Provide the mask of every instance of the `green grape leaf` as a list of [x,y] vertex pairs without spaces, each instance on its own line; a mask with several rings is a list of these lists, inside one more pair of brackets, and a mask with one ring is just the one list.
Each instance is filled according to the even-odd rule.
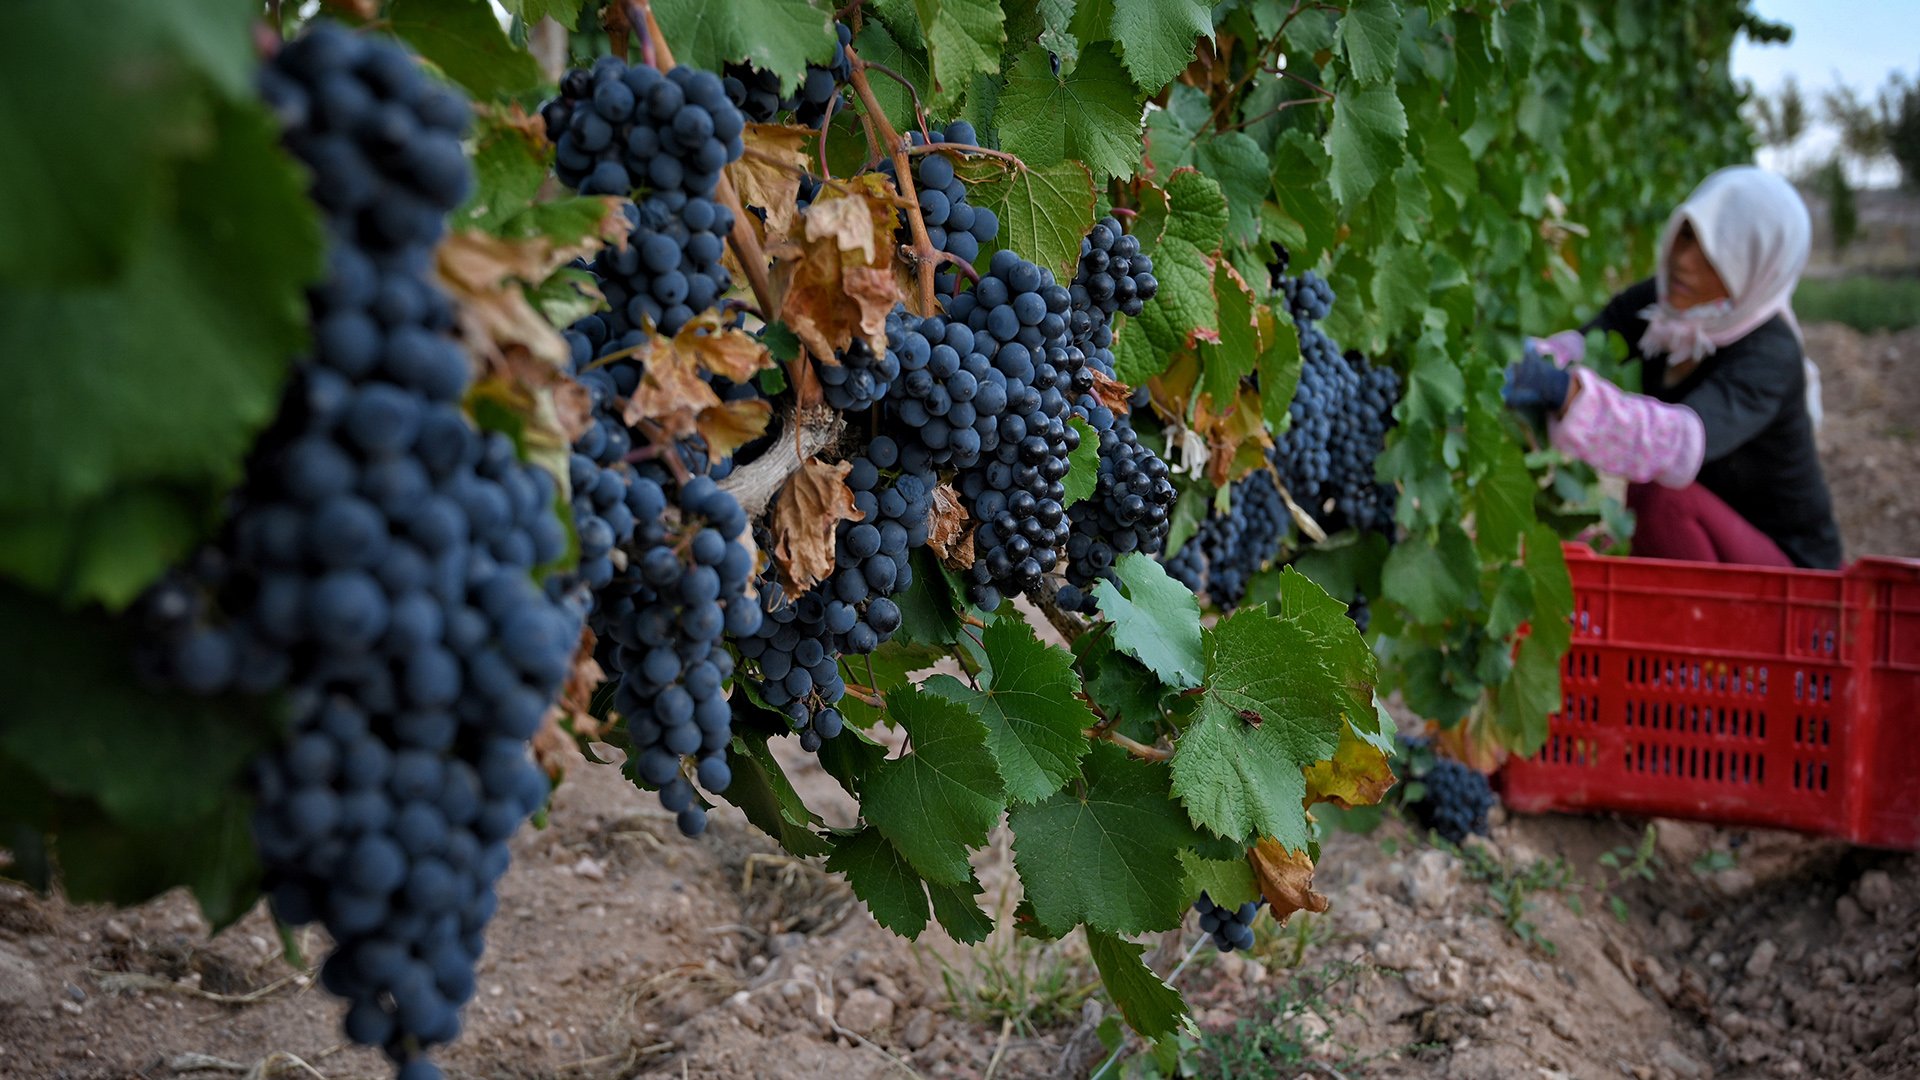
[[1353,207],[1363,201],[1381,179],[1391,174],[1404,158],[1407,116],[1392,84],[1365,86],[1343,86],[1335,97],[1333,120],[1326,138],[1326,148],[1331,162],[1330,177],[1333,194],[1342,206]]
[[1089,927],[1086,934],[1090,954],[1104,986],[1130,1027],[1149,1040],[1174,1032],[1189,1022],[1187,1006],[1178,991],[1159,978],[1143,960],[1144,946]]
[[532,55],[509,40],[487,0],[396,0],[388,7],[386,17],[392,32],[406,41],[454,81],[479,98],[509,95],[539,87],[545,79]]
[[[850,685],[872,690],[884,695],[911,682],[910,673],[931,667],[947,653],[940,648],[909,642],[896,635],[894,639],[881,646],[872,654],[842,656],[840,664],[845,682]],[[886,719],[886,710],[848,695],[836,705],[848,723],[865,730]]]
[[[890,34],[886,25],[879,19],[868,19],[853,42],[858,53],[864,60],[884,66],[900,74],[917,87],[931,86],[931,77],[924,54],[906,49]],[[875,99],[898,131],[907,131],[918,127],[913,110],[914,93],[891,78],[880,76],[868,80]],[[859,152],[864,159],[868,147],[862,139]],[[840,110],[836,115],[844,114],[847,110]]]
[[116,822],[135,829],[164,830],[182,826],[218,812],[249,760],[280,737],[275,725],[256,703],[253,707],[147,687],[137,676],[131,653],[137,641],[131,620],[117,621],[100,615],[63,613],[42,598],[0,585],[0,639],[9,642],[9,669],[31,675],[9,680],[11,694],[6,725],[0,725],[0,753],[22,763],[54,794],[91,800]]
[[209,155],[183,163],[171,181],[180,189],[174,218],[145,227],[123,275],[89,286],[0,285],[0,355],[35,359],[12,367],[13,387],[0,404],[0,455],[13,469],[0,494],[0,570],[73,600],[124,605],[214,523],[218,496],[240,478],[241,465],[257,434],[276,414],[288,365],[305,341],[305,287],[320,271],[321,236],[303,175],[278,148],[275,127],[255,108],[220,108]]
[[1531,636],[1522,641],[1507,681],[1495,690],[1495,718],[1504,742],[1522,755],[1536,753],[1545,742],[1549,732],[1548,716],[1562,708],[1561,656],[1551,643],[1539,637]]
[[1463,406],[1466,399],[1466,385],[1461,372],[1444,350],[1424,350],[1409,373],[1404,397],[1395,410],[1395,417],[1403,421],[1418,420],[1432,426],[1444,428],[1455,410]]
[[1048,53],[1037,46],[1026,49],[1015,62],[996,107],[996,120],[1004,149],[1037,168],[1075,159],[1085,164],[1099,185],[1111,178],[1132,176],[1140,165],[1143,100],[1106,42],[1097,42],[1086,46],[1072,71],[1055,76]]
[[172,828],[158,828],[144,822],[108,818],[87,807],[70,807],[62,813],[54,845],[60,868],[59,881],[66,899],[74,903],[131,906],[182,884],[193,892],[214,931],[218,932],[246,915],[257,903],[260,874],[249,818],[250,802],[229,786],[213,811]]
[[1192,592],[1173,578],[1151,557],[1129,552],[1118,559],[1114,568],[1121,584],[1103,580],[1093,587],[1100,609],[1113,627],[1115,646],[1138,659],[1166,685],[1183,690],[1200,685],[1204,669],[1198,600]]
[[990,747],[1010,800],[1030,803],[1051,794],[1079,773],[1078,764],[1089,746],[1085,732],[1097,719],[1078,696],[1081,687],[1069,654],[1056,647],[1042,644],[1023,619],[998,619],[982,633],[989,667],[982,675],[982,690],[976,691],[950,676],[938,675],[926,683],[926,691],[962,705],[986,722]]
[[909,940],[916,939],[929,923],[928,900],[923,881],[904,857],[876,828],[869,826],[853,834],[836,837],[824,867],[830,872],[843,875],[857,897],[863,901],[879,924]]
[[994,928],[994,922],[991,916],[980,908],[977,898],[984,891],[977,879],[971,879],[963,886],[927,884],[927,893],[932,902],[935,917],[950,936],[962,943],[975,945],[990,936]]
[[1282,574],[1278,614],[1245,607],[1206,632],[1207,678],[1195,723],[1182,734],[1173,760],[1175,789],[1195,822],[1224,837],[1246,842],[1268,836],[1297,851],[1310,840],[1302,801],[1307,791],[1302,770],[1335,754],[1343,726],[1352,718],[1373,715],[1374,656],[1345,615],[1346,605],[1291,569]]
[[953,643],[960,636],[960,625],[956,608],[961,597],[956,593],[935,556],[925,548],[914,551],[913,560],[913,583],[905,593],[896,595],[894,599],[902,614],[902,624],[894,640],[910,644],[941,646]]
[[529,209],[552,169],[551,149],[528,138],[522,131],[505,122],[501,113],[484,113],[477,117],[472,137],[476,145],[473,162],[475,185],[465,204],[450,214],[449,224],[452,229],[471,227],[498,234],[501,226]]
[[733,777],[721,798],[739,808],[751,823],[779,843],[790,854],[802,858],[826,854],[830,847],[815,830],[825,824],[806,805],[771,752],[764,731],[735,736],[730,747],[727,762]]
[[1113,0],[1113,12],[1110,28],[1112,38],[1120,47],[1122,60],[1137,85],[1148,94],[1156,93],[1185,69],[1194,57],[1194,38],[1212,38],[1213,22],[1211,5],[1202,0]]
[[1329,197],[1324,179],[1329,171],[1329,158],[1325,145],[1297,128],[1283,134],[1273,148],[1271,181],[1282,217],[1298,231],[1299,237],[1291,253],[1295,269],[1313,266],[1322,255],[1333,248],[1341,217]]
[[996,160],[975,157],[962,158],[958,173],[969,185],[969,201],[992,210],[1001,222],[997,246],[1017,253],[1069,280],[1077,264],[1081,241],[1095,221],[1096,200],[1092,175],[1079,161],[1062,161],[1047,165],[1013,169]]
[[976,74],[996,74],[1000,69],[1001,45],[1005,40],[1004,17],[999,0],[912,0],[928,49],[933,75],[933,100],[938,105],[950,107],[969,89]]
[[1016,867],[1037,922],[1051,934],[1063,934],[1079,923],[1122,935],[1177,927],[1188,905],[1178,854],[1199,841],[1169,792],[1166,766],[1132,759],[1122,749],[1104,742],[1093,747],[1085,762],[1084,781],[1034,805],[1014,808],[1010,813]]
[[860,800],[872,777],[887,757],[887,747],[876,742],[856,726],[849,726],[833,739],[825,740],[816,756],[823,770],[836,779],[847,793]]
[[888,839],[922,877],[936,883],[954,885],[970,880],[969,849],[983,846],[1004,805],[1003,786],[988,749],[989,729],[980,718],[959,705],[911,687],[902,687],[888,696],[888,715],[912,738],[912,752],[876,765],[865,786],[861,807],[867,819]]
[[[177,198],[194,198],[174,171],[184,160],[205,156],[218,137],[215,89],[240,102],[251,101],[256,56],[247,30],[259,7],[247,0],[207,0],[197,4],[105,0],[98,4],[33,3],[10,8],[8,32],[0,44],[0,99],[9,102],[0,117],[0,286],[45,289],[59,282],[90,283],[105,288],[130,276],[130,263],[152,247],[149,232]],[[6,356],[36,356],[67,378],[77,371],[43,354],[6,350]],[[271,218],[255,223],[262,231],[274,228]]]
[[1138,317],[1128,321],[1129,334],[1115,339],[1117,377],[1129,385],[1139,385],[1165,369],[1175,356],[1189,347],[1203,333],[1217,329],[1219,312],[1213,288],[1214,258],[1223,242],[1228,218],[1227,203],[1217,183],[1193,169],[1180,169],[1170,177],[1166,189],[1169,207],[1164,232],[1150,248],[1143,239],[1142,246],[1152,257],[1159,289],[1154,301],[1146,305]]
[[652,10],[664,36],[671,45],[676,62],[718,72],[728,61],[743,61],[779,77],[783,93],[791,93],[803,79],[809,61],[824,66],[832,61],[837,43],[830,6],[811,0],[653,0]]
[[1256,360],[1263,417],[1274,433],[1283,432],[1291,423],[1289,408],[1297,388],[1303,362],[1297,328],[1285,304],[1271,304],[1267,309],[1275,320],[1275,327],[1267,347]]
[[1519,448],[1493,423],[1469,425],[1476,433],[1469,454],[1481,467],[1473,483],[1469,504],[1473,509],[1476,541],[1481,552],[1493,560],[1512,558],[1517,554],[1520,537],[1534,522],[1533,502],[1538,488]]
[[1181,859],[1189,893],[1196,897],[1203,891],[1215,905],[1232,908],[1261,898],[1261,893],[1250,863],[1244,858],[1219,860],[1205,858],[1194,852],[1181,852]]
[[1401,15],[1395,0],[1357,0],[1340,18],[1337,35],[1355,79],[1362,83],[1375,83],[1390,78],[1394,73],[1399,50]]
[[1503,641],[1532,617],[1534,612],[1534,585],[1526,570],[1520,566],[1507,566],[1500,570],[1488,608],[1486,628],[1489,637]]
[[1438,544],[1430,543],[1420,535],[1409,535],[1393,546],[1382,570],[1382,597],[1405,608],[1417,622],[1439,624],[1455,611],[1477,600],[1479,558],[1465,532],[1452,522],[1440,525]]
[[1062,501],[1063,508],[1069,507],[1094,494],[1098,484],[1100,437],[1088,422],[1076,416],[1069,419],[1069,423],[1080,435],[1080,443],[1069,455],[1069,471],[1062,481],[1066,496]]
[[1219,301],[1218,340],[1198,342],[1197,348],[1202,364],[1198,390],[1210,396],[1215,410],[1225,412],[1238,399],[1241,379],[1255,370],[1260,354],[1255,298],[1227,261],[1221,259],[1214,268],[1214,290]]

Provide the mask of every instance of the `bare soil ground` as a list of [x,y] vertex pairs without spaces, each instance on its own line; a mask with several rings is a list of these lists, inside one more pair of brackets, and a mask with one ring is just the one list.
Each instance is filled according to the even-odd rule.
[[[1206,1035],[1187,1047],[1193,1075],[1229,1077],[1920,1077],[1920,860],[1783,834],[1659,822],[1645,873],[1622,875],[1647,823],[1612,818],[1514,817],[1462,854],[1431,848],[1392,818],[1371,835],[1338,834],[1326,845],[1319,887],[1335,901],[1331,913],[1264,929],[1252,957],[1187,952],[1196,932],[1168,936],[1158,953],[1162,971],[1189,955],[1179,977]],[[1103,1010],[1079,947],[1000,939],[967,951],[931,933],[912,945],[879,928],[844,887],[812,865],[788,859],[728,811],[695,843],[609,769],[581,768],[560,789],[549,827],[520,834],[462,1040],[439,1057],[457,1078],[865,1077],[1086,1078],[1109,1056],[1095,1034]],[[0,1079],[386,1077],[378,1055],[342,1045],[337,1004],[285,958],[263,911],[214,937],[179,893],[117,914],[0,886]],[[1825,325],[1809,328],[1809,349],[1825,370],[1827,421],[1821,445],[1850,553],[1920,554],[1920,377],[1920,331],[1871,337]],[[844,819],[850,808],[832,781],[796,753],[788,763],[810,803]],[[1004,840],[978,858],[989,900],[1011,907],[1016,888]],[[321,955],[325,939],[309,930],[300,941],[308,957]],[[1143,1075],[1139,1058],[1106,1073]]]

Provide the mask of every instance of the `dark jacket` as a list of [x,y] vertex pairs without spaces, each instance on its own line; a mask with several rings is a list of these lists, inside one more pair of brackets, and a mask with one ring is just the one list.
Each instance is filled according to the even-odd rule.
[[1743,338],[1711,353],[1685,378],[1671,387],[1665,385],[1666,355],[1642,356],[1638,343],[1648,324],[1639,313],[1656,302],[1657,285],[1651,278],[1623,290],[1586,328],[1619,332],[1643,366],[1642,391],[1662,401],[1686,406],[1702,419],[1706,449],[1697,481],[1773,540],[1794,563],[1802,567],[1837,568],[1842,558],[1841,542],[1815,444],[1812,423],[1805,404],[1806,382],[1801,343],[1783,317],[1777,316]]

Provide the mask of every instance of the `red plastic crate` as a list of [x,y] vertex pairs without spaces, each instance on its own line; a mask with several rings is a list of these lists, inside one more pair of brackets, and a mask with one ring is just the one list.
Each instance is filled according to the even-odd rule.
[[1920,561],[1866,557],[1840,571],[1787,570],[1600,556],[1571,543],[1566,552],[1575,594],[1572,643],[1563,667],[1563,708],[1549,719],[1549,738],[1539,755],[1510,761],[1502,772],[1507,805],[1522,812],[1604,810],[1801,830],[1877,847],[1920,850]]

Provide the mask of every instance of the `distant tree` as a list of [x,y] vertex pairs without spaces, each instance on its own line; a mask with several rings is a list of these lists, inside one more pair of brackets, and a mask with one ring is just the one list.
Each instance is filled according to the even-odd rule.
[[1881,93],[1888,120],[1885,141],[1886,149],[1900,167],[1904,185],[1911,187],[1920,186],[1920,83],[1905,81],[1896,74],[1889,89]]
[[1920,83],[1895,71],[1870,101],[1852,88],[1840,84],[1823,94],[1823,110],[1828,120],[1839,130],[1842,152],[1864,166],[1890,157],[1900,169],[1903,185],[1920,187]]
[[1783,170],[1790,173],[1792,149],[1806,129],[1809,120],[1807,102],[1796,80],[1790,75],[1774,97],[1756,96],[1753,100],[1753,115],[1756,132],[1764,145],[1777,148],[1781,151]]
[[1834,252],[1838,255],[1845,250],[1858,235],[1858,216],[1854,191],[1847,179],[1841,156],[1836,153],[1820,170],[1818,176],[1819,187],[1827,199]]

